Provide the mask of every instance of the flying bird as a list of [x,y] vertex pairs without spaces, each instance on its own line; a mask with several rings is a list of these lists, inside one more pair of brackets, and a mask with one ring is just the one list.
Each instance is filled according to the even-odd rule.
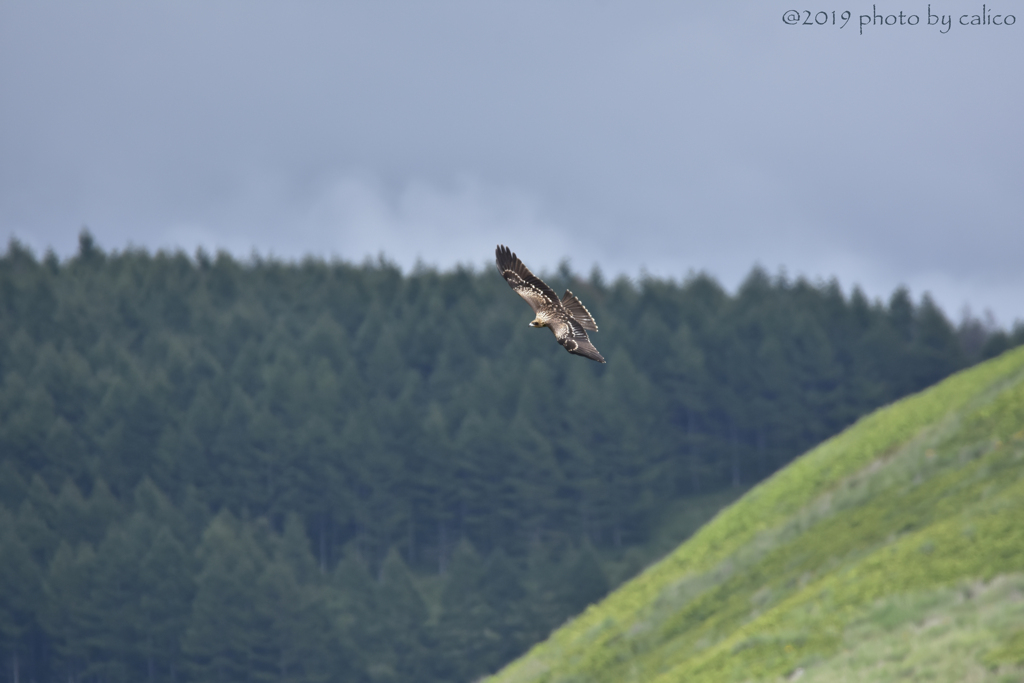
[[586,330],[597,331],[598,327],[591,314],[571,291],[567,290],[561,300],[547,284],[533,274],[508,247],[499,244],[496,249],[496,261],[499,271],[512,289],[528,302],[535,313],[535,319],[528,324],[532,327],[549,327],[557,340],[568,352],[602,363],[606,361],[589,339]]

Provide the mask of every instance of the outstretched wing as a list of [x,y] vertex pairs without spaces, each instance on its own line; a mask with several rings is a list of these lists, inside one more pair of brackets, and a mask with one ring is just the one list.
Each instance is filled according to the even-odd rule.
[[583,356],[600,363],[606,363],[604,358],[592,343],[582,325],[576,320],[569,316],[565,316],[548,324],[558,342],[570,353]]
[[566,290],[561,302],[563,306],[572,316],[585,330],[598,331],[598,326],[590,313],[582,303],[570,290]]
[[546,320],[551,318],[552,314],[560,308],[560,302],[554,291],[539,278],[534,275],[508,247],[500,245],[496,248],[496,261],[498,269],[513,290],[526,300],[537,315],[541,318]]

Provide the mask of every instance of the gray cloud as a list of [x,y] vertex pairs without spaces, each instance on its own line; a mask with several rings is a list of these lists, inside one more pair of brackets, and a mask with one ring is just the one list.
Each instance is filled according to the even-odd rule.
[[[1024,315],[1024,244],[1023,21],[1017,26],[954,27],[944,36],[934,26],[857,28],[857,17],[872,5],[849,6],[855,16],[846,28],[785,26],[780,18],[789,5],[747,1],[694,8],[679,2],[254,3],[223,0],[211,3],[3,3],[0,10],[0,233],[68,255],[83,224],[107,247],[205,247],[297,257],[310,253],[358,260],[383,251],[402,265],[485,263],[497,241],[509,243],[532,265],[548,269],[567,256],[577,269],[682,276],[692,269],[706,269],[733,287],[755,263],[813,277],[831,277],[882,296],[903,282],[917,294],[929,289],[953,316],[965,303],[994,310],[1004,324]],[[932,3],[932,11],[957,16],[979,10],[967,1]],[[926,12],[928,2],[877,6],[880,12]]]

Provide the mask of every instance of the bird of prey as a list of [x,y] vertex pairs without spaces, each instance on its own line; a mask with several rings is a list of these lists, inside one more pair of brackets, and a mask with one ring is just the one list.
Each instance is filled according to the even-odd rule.
[[598,327],[590,313],[573,293],[567,289],[561,300],[547,284],[533,274],[508,247],[499,244],[496,249],[496,262],[499,271],[512,289],[528,302],[535,313],[535,319],[528,324],[532,327],[549,327],[557,340],[568,352],[602,363],[607,362],[591,342],[586,331],[597,331]]

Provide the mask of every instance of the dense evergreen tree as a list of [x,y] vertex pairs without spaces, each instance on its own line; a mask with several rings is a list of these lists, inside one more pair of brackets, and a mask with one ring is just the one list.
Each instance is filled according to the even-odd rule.
[[14,516],[0,506],[0,546],[3,556],[0,566],[0,636],[4,661],[12,679],[19,679],[25,656],[25,640],[33,621],[33,615],[40,613],[42,595],[41,574],[39,566],[34,562],[28,547],[19,535]]
[[565,564],[564,574],[567,580],[561,583],[561,599],[564,605],[564,611],[568,614],[577,614],[603,597],[609,590],[608,582],[593,548],[589,542],[584,542],[580,548],[569,555]]
[[205,532],[197,552],[201,566],[196,577],[196,593],[189,622],[181,645],[187,659],[189,672],[196,680],[213,681],[258,681],[275,679],[279,663],[274,656],[272,596],[259,590],[258,580],[266,568],[267,558],[256,542],[251,529],[245,527],[226,510],[214,518]]
[[485,641],[489,646],[481,654],[477,664],[480,671],[493,672],[522,653],[533,642],[532,633],[536,626],[529,594],[523,583],[520,570],[502,549],[498,547],[485,562],[483,576],[478,589],[489,610],[490,620],[485,626],[489,636]]
[[191,580],[193,564],[183,545],[167,525],[159,525],[137,569],[142,592],[139,598],[139,620],[137,624],[140,638],[136,653],[145,666],[145,677],[147,681],[163,680],[174,681],[181,666],[181,644],[189,615],[181,606],[191,604],[194,588]]
[[377,589],[376,616],[383,623],[385,646],[379,650],[379,658],[370,666],[370,672],[374,679],[380,681],[428,681],[433,679],[431,650],[432,641],[426,629],[428,616],[427,607],[409,569],[397,551],[393,548],[385,558],[380,568],[379,585]]
[[[487,660],[501,636],[493,627],[497,624],[499,612],[486,598],[483,588],[485,584],[484,563],[468,540],[463,539],[456,547],[452,555],[441,600],[440,638],[438,645],[444,656],[440,673],[443,680],[474,680],[487,671]],[[502,609],[513,603],[502,603],[498,609]]]
[[580,294],[602,325],[598,342],[610,362],[602,367],[570,357],[525,325],[529,313],[494,271],[419,269],[405,276],[389,263],[238,261],[227,255],[103,251],[83,232],[77,255],[63,263],[50,253],[42,260],[13,240],[0,258],[0,638],[7,678],[32,681],[467,681],[493,670],[609,590],[607,563],[643,549],[669,509],[700,495],[753,484],[870,410],[1024,341],[1024,324],[1006,332],[968,316],[955,328],[927,295],[917,302],[902,288],[883,304],[855,289],[847,298],[835,282],[814,284],[754,270],[734,295],[703,273],[682,280],[580,278],[562,266],[549,281]]
[[[95,583],[96,556],[92,546],[82,543],[75,549],[62,540],[49,565],[49,569],[44,581],[44,602],[38,615],[56,657],[50,667],[63,678],[74,680],[89,674],[102,658],[104,642],[102,625],[116,626],[117,615],[105,615],[96,610],[92,594]],[[102,616],[105,620],[103,625],[98,621]]]
[[341,664],[347,668],[350,680],[359,681],[373,680],[370,671],[375,671],[374,663],[383,659],[382,651],[386,648],[384,623],[378,619],[377,586],[361,556],[350,546],[330,577],[327,605],[332,614],[333,631],[336,639],[334,647],[340,654]]

